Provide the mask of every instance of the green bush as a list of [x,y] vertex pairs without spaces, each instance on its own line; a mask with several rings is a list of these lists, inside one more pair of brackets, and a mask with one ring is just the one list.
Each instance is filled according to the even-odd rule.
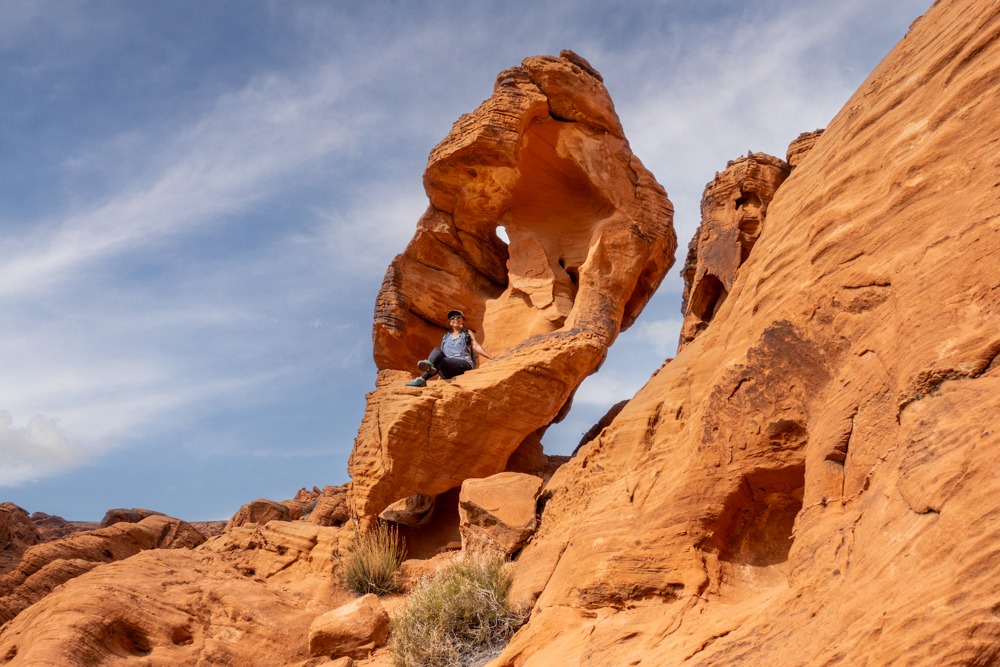
[[357,535],[353,547],[346,558],[344,575],[348,588],[358,595],[373,593],[381,595],[396,591],[399,587],[399,569],[407,554],[404,542],[397,529],[379,521],[373,530]]
[[505,559],[501,554],[477,553],[463,556],[450,567],[437,575],[419,582],[392,625],[394,658],[397,667],[467,667],[484,664],[501,652],[513,634],[527,620],[527,610],[511,609],[507,602],[507,595],[511,584]]

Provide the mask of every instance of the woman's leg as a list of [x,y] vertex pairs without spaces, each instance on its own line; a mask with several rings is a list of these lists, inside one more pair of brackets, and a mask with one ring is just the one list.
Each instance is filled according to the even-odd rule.
[[466,372],[472,369],[472,365],[467,359],[460,357],[442,357],[435,365],[442,378],[450,379]]
[[435,375],[440,369],[440,363],[446,358],[443,352],[440,348],[434,348],[426,360],[434,367],[435,371],[425,371],[420,377],[426,381]]

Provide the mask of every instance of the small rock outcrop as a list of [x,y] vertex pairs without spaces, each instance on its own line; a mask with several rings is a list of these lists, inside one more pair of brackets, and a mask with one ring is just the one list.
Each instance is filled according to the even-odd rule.
[[32,512],[31,519],[40,533],[40,541],[46,542],[67,537],[75,533],[93,530],[101,527],[98,522],[90,522],[68,521],[58,515],[50,515],[43,512]]
[[[406,250],[389,267],[376,303],[373,338],[378,377],[350,458],[351,510],[365,526],[393,502],[418,494],[434,497],[458,486],[466,479],[494,475],[518,460],[517,467],[543,465],[538,435],[567,411],[578,384],[598,368],[619,332],[633,323],[671,265],[676,242],[672,226],[672,207],[663,189],[631,151],[601,76],[577,54],[565,51],[558,57],[533,57],[499,75],[492,96],[473,113],[463,116],[431,154],[423,182],[431,203]],[[433,380],[423,389],[405,387],[419,361],[440,343],[450,308],[460,308],[485,349],[498,358],[451,381]]]
[[733,161],[706,186],[701,203],[701,223],[690,243],[687,257],[682,273],[685,285],[682,302],[683,321],[678,349],[682,349],[705,329],[726,300],[740,267],[747,260],[763,229],[771,200],[791,171],[787,162],[766,154],[750,152],[744,157]]
[[812,149],[823,133],[824,129],[818,129],[813,131],[801,133],[796,139],[792,141],[788,147],[785,160],[791,169],[795,169]]
[[500,473],[485,479],[469,479],[462,484],[459,507],[460,523],[463,550],[497,550],[509,556],[519,551],[537,528],[536,507],[544,480],[536,476],[519,473]]
[[26,511],[13,503],[5,502],[0,504],[0,575],[16,567],[26,549],[31,546],[41,541],[39,532]]
[[390,617],[375,594],[368,594],[314,619],[309,628],[309,651],[312,656],[327,656],[331,658],[349,657],[353,659],[364,659],[376,648],[384,644],[388,638],[390,627]]
[[159,512],[137,508],[128,509],[124,508],[115,508],[107,511],[101,521],[99,527],[104,528],[119,522],[133,523],[137,523],[149,516],[159,514]]

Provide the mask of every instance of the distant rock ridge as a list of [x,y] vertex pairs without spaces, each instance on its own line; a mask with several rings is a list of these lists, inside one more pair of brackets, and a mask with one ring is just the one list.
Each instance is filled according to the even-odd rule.
[[[486,477],[509,469],[528,472],[546,465],[540,446],[540,433],[564,416],[581,381],[598,368],[619,332],[633,323],[671,265],[676,242],[672,226],[672,207],[663,189],[631,151],[609,95],[595,69],[577,54],[565,51],[558,57],[532,57],[498,75],[493,94],[474,112],[461,117],[448,136],[431,152],[423,182],[431,203],[407,248],[390,264],[376,303],[373,337],[375,362],[380,370],[375,391],[370,396],[350,461],[352,511],[365,526],[391,504],[417,494],[433,497],[459,487],[465,479]],[[416,366],[441,340],[450,308],[460,308],[483,346],[498,358],[452,381],[432,380],[424,390],[405,387]],[[501,227],[509,243],[497,236]]]

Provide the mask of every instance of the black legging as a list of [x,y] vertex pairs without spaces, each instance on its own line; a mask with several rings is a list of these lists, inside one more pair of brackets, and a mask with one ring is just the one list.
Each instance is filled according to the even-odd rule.
[[[466,357],[447,357],[440,348],[435,348],[430,354],[427,359],[435,368],[442,378],[447,379],[460,375],[473,368],[472,364]],[[420,376],[426,381],[432,377],[434,373],[425,372]]]

